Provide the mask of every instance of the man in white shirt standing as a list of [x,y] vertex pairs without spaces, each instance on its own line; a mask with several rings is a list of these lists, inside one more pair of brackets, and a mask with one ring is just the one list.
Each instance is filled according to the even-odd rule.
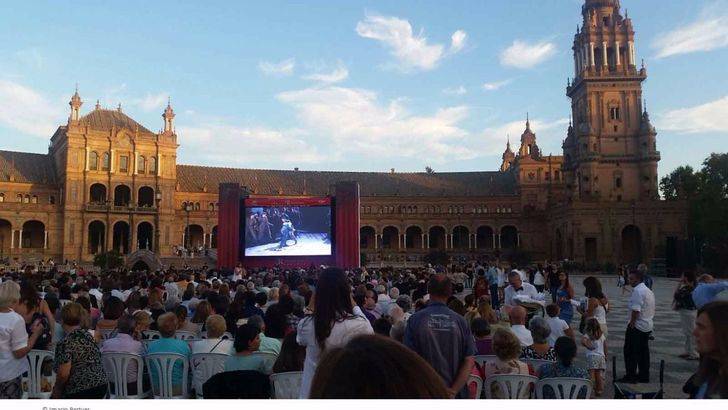
[[650,362],[649,341],[650,335],[653,330],[653,321],[655,313],[655,299],[654,294],[643,282],[643,274],[639,270],[629,273],[629,285],[633,287],[633,291],[629,301],[630,317],[624,343],[624,354],[626,375],[619,382],[632,383],[649,383],[649,372]]
[[520,275],[517,271],[513,270],[508,275],[508,280],[509,286],[504,289],[504,302],[506,306],[519,306],[514,299],[514,296],[521,295],[529,296],[530,298],[535,299],[538,293],[535,287],[528,283],[524,283]]

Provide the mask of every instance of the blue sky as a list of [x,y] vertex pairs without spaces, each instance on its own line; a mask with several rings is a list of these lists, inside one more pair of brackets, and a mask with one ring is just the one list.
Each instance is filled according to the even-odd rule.
[[[457,1],[308,1],[222,2],[79,2],[1,2],[0,10],[0,96],[0,149],[46,152],[50,136],[68,117],[68,102],[76,82],[84,102],[82,113],[90,111],[98,98],[106,108],[122,104],[123,111],[154,131],[162,127],[161,111],[170,95],[175,112],[180,145],[178,163],[240,167],[331,170],[420,171],[430,164],[436,171],[496,170],[508,135],[516,145],[528,111],[542,151],[559,155],[569,116],[569,102],[564,94],[567,77],[573,76],[571,47],[583,0]],[[728,128],[728,0],[622,0],[636,28],[638,58],[645,58],[649,76],[644,88],[648,107],[658,131],[658,149],[662,152],[661,175],[686,162],[697,167],[709,153],[724,151]]]

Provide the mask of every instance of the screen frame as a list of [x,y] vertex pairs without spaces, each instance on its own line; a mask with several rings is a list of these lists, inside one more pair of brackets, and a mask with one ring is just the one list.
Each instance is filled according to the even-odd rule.
[[[249,197],[245,198],[241,201],[240,242],[239,250],[241,259],[247,259],[260,260],[273,258],[280,259],[327,258],[334,258],[336,250],[336,224],[335,205],[332,196],[324,197],[296,197],[292,198],[276,197],[257,197],[253,198]],[[245,252],[246,246],[245,233],[247,229],[247,209],[261,206],[274,207],[297,206],[305,207],[318,206],[329,206],[331,214],[331,251],[329,255],[270,255],[248,256]]]

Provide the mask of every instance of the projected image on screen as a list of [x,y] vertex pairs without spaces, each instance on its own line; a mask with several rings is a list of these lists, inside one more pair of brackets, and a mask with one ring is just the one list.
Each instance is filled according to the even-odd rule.
[[327,206],[308,206],[264,207],[246,207],[245,256],[314,256],[331,255],[331,208]]

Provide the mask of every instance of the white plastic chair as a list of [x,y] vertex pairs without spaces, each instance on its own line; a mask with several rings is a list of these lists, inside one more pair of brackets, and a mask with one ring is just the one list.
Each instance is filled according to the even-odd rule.
[[[27,380],[27,398],[36,399],[49,399],[52,393],[51,391],[45,392],[42,391],[42,380],[43,378],[42,369],[44,361],[54,359],[54,352],[43,350],[31,350],[26,356],[29,363],[29,368]],[[55,375],[52,375],[48,380],[51,385],[54,385]]]
[[494,361],[498,358],[494,355],[477,355],[475,356],[474,357],[475,361],[481,368],[486,365],[484,364],[490,361]]
[[196,333],[188,331],[183,331],[177,330],[174,336],[176,338],[174,339],[186,341],[198,339]]
[[[220,338],[224,340],[234,340],[234,336],[229,332],[224,332],[222,336]],[[205,331],[200,333],[200,338],[203,339],[207,339],[207,332]]]
[[[503,374],[487,377],[483,387],[486,399],[527,399],[531,398],[534,384],[538,381],[538,377],[527,375]],[[497,388],[495,394],[493,386]]]
[[273,365],[274,365],[278,357],[279,356],[275,354],[270,352],[265,352],[255,351],[257,352],[253,352],[253,355],[262,357],[265,359],[266,363],[266,374],[271,374],[272,372]]
[[[174,353],[154,353],[145,356],[145,363],[150,371],[152,389],[154,399],[186,399],[188,391],[188,382],[189,364],[186,356]],[[173,373],[175,366],[179,361],[182,365],[182,377],[180,394],[175,394],[173,379]]]
[[270,378],[273,388],[273,397],[276,399],[298,399],[300,394],[302,379],[302,371],[297,371],[295,372],[288,372],[271,374]]
[[[145,392],[143,387],[144,363],[143,357],[139,355],[127,353],[122,353],[108,352],[102,354],[102,362],[110,383],[109,388],[110,398],[115,399],[139,399],[149,397],[150,391]],[[137,387],[135,396],[128,393],[128,368],[135,361],[137,368],[137,379],[136,383]],[[113,388],[110,386],[113,382]]]
[[152,330],[146,330],[142,332],[142,335],[144,339],[153,340],[162,338],[160,332]]
[[536,384],[535,390],[537,399],[544,399],[544,387],[549,386],[553,392],[554,396],[549,398],[560,399],[577,399],[582,389],[586,388],[586,395],[582,399],[588,399],[591,397],[592,387],[592,382],[588,379],[560,377],[562,378],[549,378],[539,380]]
[[197,398],[203,398],[203,386],[206,381],[216,374],[224,372],[225,361],[229,358],[229,355],[218,353],[198,353],[192,355],[190,361],[192,372],[192,381],[195,392]]
[[470,392],[470,387],[472,383],[475,383],[476,387],[476,394],[475,399],[479,399],[482,397],[483,391],[483,381],[481,377],[474,375],[470,374],[468,378],[466,385],[468,389],[468,392]]

